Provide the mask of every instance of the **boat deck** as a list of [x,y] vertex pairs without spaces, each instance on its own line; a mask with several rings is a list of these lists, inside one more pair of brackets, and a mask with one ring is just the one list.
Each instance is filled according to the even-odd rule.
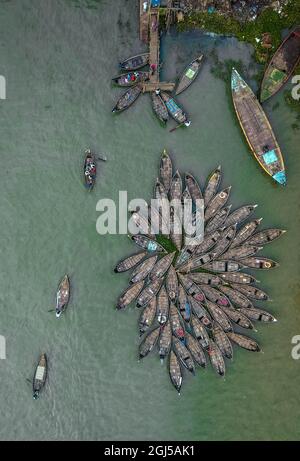
[[152,92],[158,89],[169,92],[173,91],[174,87],[175,87],[175,83],[169,82],[165,82],[153,81],[155,82],[145,83],[141,84],[142,89],[143,93],[148,92]]
[[152,8],[150,12],[149,34],[150,36],[149,51],[150,55],[149,59],[150,71],[150,81],[151,83],[159,81],[159,69],[160,53],[159,46],[160,48],[159,37],[159,8]]

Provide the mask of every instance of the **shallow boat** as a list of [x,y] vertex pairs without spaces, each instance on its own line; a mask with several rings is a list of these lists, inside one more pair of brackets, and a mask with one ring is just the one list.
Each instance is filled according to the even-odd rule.
[[217,322],[214,322],[212,330],[213,338],[216,344],[219,348],[223,356],[229,359],[232,359],[233,355],[233,350],[232,345],[228,337],[221,327],[219,325]]
[[208,329],[211,329],[212,323],[212,321],[208,313],[201,303],[197,301],[192,297],[189,297],[189,302],[192,308],[192,311],[199,320],[204,327]]
[[158,177],[155,184],[154,193],[154,198],[158,200],[161,200],[168,199],[167,193],[164,186],[159,180]]
[[176,389],[179,394],[181,389],[182,383],[182,376],[180,364],[178,359],[176,355],[172,349],[170,355],[169,369],[169,373],[171,381],[173,385]]
[[161,329],[161,333],[160,335],[158,348],[159,350],[159,355],[162,363],[165,358],[169,354],[171,347],[172,337],[171,326],[169,320]]
[[250,257],[248,258],[243,259],[240,261],[244,266],[255,269],[267,270],[273,268],[279,267],[279,263],[268,258],[260,257]]
[[169,300],[165,286],[162,286],[157,298],[157,312],[156,317],[157,315],[157,320],[161,326],[167,322],[169,315]]
[[151,331],[145,338],[140,345],[139,350],[139,358],[141,359],[147,356],[151,351],[154,347],[158,339],[160,331],[160,330],[159,326],[157,328]]
[[158,278],[163,277],[169,268],[174,258],[175,254],[175,252],[167,254],[163,257],[155,264],[150,273],[149,277],[151,281],[152,281]]
[[240,313],[241,312],[251,320],[255,321],[270,322],[277,322],[277,320],[268,312],[264,310],[256,308],[246,309],[239,309]]
[[56,317],[58,318],[61,316],[62,312],[66,309],[69,302],[70,296],[70,284],[68,276],[66,274],[60,283],[57,293],[56,300]]
[[142,336],[151,326],[155,318],[156,312],[156,307],[157,301],[156,297],[153,297],[150,301],[148,305],[144,308],[140,317],[139,324],[139,328],[140,336]]
[[124,111],[125,110],[131,106],[137,99],[140,95],[142,91],[141,87],[137,83],[137,85],[127,90],[119,99],[115,106],[112,110],[113,113],[120,112]]
[[[217,304],[220,306],[230,306],[230,304],[229,300],[226,295],[225,295],[215,288],[209,286],[203,285],[201,285],[201,289],[202,289],[204,293],[206,298],[213,303]],[[220,286],[219,289],[221,288]]]
[[206,306],[209,312],[212,317],[222,328],[224,332],[232,331],[232,326],[226,315],[222,309],[216,304],[215,303],[208,300],[206,300]]
[[176,203],[175,201],[181,202],[182,188],[182,179],[180,174],[178,170],[177,170],[174,175],[171,182],[169,191],[170,201],[174,201]]
[[231,188],[231,186],[229,186],[229,187],[223,190],[213,197],[207,207],[205,211],[205,221],[209,221],[226,203],[228,200]]
[[166,279],[166,286],[167,292],[169,297],[172,302],[175,302],[178,296],[178,280],[176,272],[173,266],[171,265],[168,271]]
[[169,119],[169,114],[166,106],[163,100],[160,95],[154,91],[154,92],[151,93],[152,107],[154,112],[157,116],[160,121],[164,124],[166,124]]
[[170,157],[167,152],[165,148],[162,154],[160,165],[160,177],[163,185],[167,193],[169,191],[171,184],[173,173],[172,161],[171,161]]
[[155,235],[151,233],[151,227],[148,219],[138,212],[133,212],[131,215],[131,219],[132,223],[136,226],[136,228],[135,232],[138,232],[150,238],[151,239],[155,240]]
[[137,307],[143,307],[147,305],[151,300],[152,298],[156,296],[161,287],[163,280],[161,279],[157,279],[152,282],[143,289],[143,290],[139,295],[137,299]]
[[286,232],[285,230],[275,229],[266,229],[253,235],[253,236],[248,239],[246,243],[249,245],[264,245],[270,243],[279,237]]
[[220,233],[220,228],[224,227],[224,224],[228,216],[231,209],[232,205],[229,205],[229,206],[221,208],[207,223],[205,227],[205,232],[209,234],[215,231],[219,231]]
[[221,352],[219,348],[215,342],[211,340],[210,340],[209,344],[208,353],[213,369],[221,376],[225,376],[225,363]]
[[238,345],[239,346],[247,350],[255,352],[259,352],[260,348],[256,341],[246,336],[239,334],[231,332],[228,332],[227,335],[231,341]]
[[190,333],[186,333],[186,343],[187,347],[191,354],[193,359],[197,364],[203,368],[207,367],[206,366],[206,357],[204,352],[199,343]]
[[219,165],[216,170],[215,170],[209,175],[206,186],[204,190],[204,203],[205,207],[209,204],[210,200],[216,195],[221,179],[221,166]]
[[193,316],[191,320],[191,323],[194,334],[201,347],[206,350],[209,346],[209,336],[205,327],[202,325],[200,321],[197,317]]
[[245,273],[235,272],[226,272],[224,273],[220,273],[217,275],[225,281],[223,282],[238,284],[249,284],[256,283],[257,281],[254,277],[250,275]]
[[234,107],[242,129],[249,145],[255,157],[263,169],[277,182],[282,185],[286,185],[286,176],[283,158],[281,151],[270,124],[266,115],[256,97],[251,89],[241,77],[235,69],[233,69],[231,82]]
[[146,279],[146,278],[149,274],[155,265],[157,260],[157,255],[150,257],[144,261],[140,264],[138,266],[134,271],[130,280],[130,283],[135,283]]
[[264,102],[279,91],[287,82],[292,75],[300,59],[300,26],[298,26],[288,35],[273,56],[267,68],[262,82],[260,100]]
[[232,225],[224,230],[222,237],[217,243],[213,249],[212,252],[214,258],[220,257],[227,250],[234,238],[236,234],[236,225]]
[[172,242],[175,246],[178,251],[180,251],[182,247],[182,222],[174,206],[170,206],[170,237]]
[[237,283],[233,283],[232,282],[231,287],[239,291],[248,297],[252,299],[261,301],[265,301],[269,300],[269,296],[263,291],[255,286],[243,285]]
[[213,232],[205,236],[203,242],[197,246],[194,252],[194,255],[202,255],[206,253],[212,249],[217,243],[223,235],[223,231],[222,229],[218,229]]
[[220,260],[216,260],[204,265],[203,269],[211,270],[214,272],[236,272],[247,266],[245,265],[240,262],[238,262],[231,260],[224,261]]
[[121,87],[129,87],[133,86],[137,83],[144,82],[142,81],[147,81],[149,78],[149,72],[139,71],[131,71],[126,73],[125,73],[113,78],[112,81],[117,85]]
[[194,177],[191,174],[187,173],[185,175],[185,182],[186,186],[188,189],[191,197],[194,203],[195,202],[203,199],[203,197],[201,189],[198,183]]
[[227,227],[235,224],[239,224],[239,225],[244,221],[249,218],[249,216],[253,213],[257,206],[258,205],[246,205],[232,212],[226,219],[223,226]]
[[184,331],[178,311],[175,305],[171,302],[170,305],[170,321],[172,332],[173,335],[182,341],[183,339],[184,341]]
[[191,307],[184,289],[181,284],[179,284],[178,303],[178,307],[182,317],[186,323],[190,321],[191,313]]
[[225,252],[225,253],[220,256],[220,259],[229,260],[240,260],[254,255],[260,251],[263,247],[262,247],[251,245],[244,244],[244,245],[233,248],[231,248]]
[[244,225],[238,232],[236,236],[231,245],[231,249],[242,244],[243,243],[252,236],[257,228],[261,222],[262,219],[257,219],[255,220],[250,222]]
[[193,360],[189,351],[181,341],[176,338],[173,337],[173,344],[174,350],[177,356],[181,362],[187,370],[194,374],[195,372],[195,366]]
[[200,71],[201,65],[203,61],[203,55],[201,55],[191,62],[184,71],[180,79],[176,89],[176,93],[174,94],[178,95],[188,88],[195,80],[197,77]]
[[183,124],[188,127],[191,123],[188,119],[187,115],[185,113],[175,101],[172,97],[167,94],[168,93],[161,92],[161,96],[166,105],[168,111],[172,118],[179,124]]
[[146,250],[151,253],[153,252],[164,253],[166,252],[164,248],[153,239],[151,239],[145,236],[141,235],[137,234],[139,235],[133,235],[131,238],[138,246]]
[[197,284],[202,284],[214,286],[217,286],[223,283],[220,277],[216,275],[208,273],[203,273],[197,272],[199,273],[190,273],[189,278]]
[[213,254],[211,253],[206,253],[206,254],[193,257],[186,263],[180,267],[180,271],[184,273],[188,273],[193,270],[195,270],[211,262],[213,258]]
[[198,285],[191,280],[188,276],[181,274],[179,274],[179,278],[181,283],[188,294],[189,295],[199,302],[203,302],[205,301],[205,297],[203,292]]
[[92,190],[95,184],[96,180],[97,169],[96,164],[96,159],[94,155],[91,151],[90,149],[89,149],[85,151],[84,171],[84,175],[85,185],[88,190]]
[[148,253],[145,251],[138,253],[130,256],[119,262],[116,266],[114,270],[115,273],[120,273],[125,272],[137,266]]
[[248,329],[252,329],[254,328],[252,323],[250,319],[240,310],[232,307],[224,307],[223,305],[222,309],[223,311],[229,319],[240,327],[243,328]]
[[144,281],[143,280],[129,286],[122,294],[119,299],[116,307],[118,310],[126,308],[132,302],[138,297],[144,285]]
[[136,70],[141,68],[145,66],[149,63],[149,53],[145,53],[131,57],[120,63],[120,65],[121,69],[128,70]]
[[247,308],[252,308],[253,306],[252,302],[242,293],[241,292],[230,287],[225,285],[219,287],[219,290],[226,295],[229,299],[236,307]]
[[33,398],[34,400],[38,399],[40,393],[46,382],[47,376],[47,359],[46,354],[42,354],[39,359],[39,361],[36,368],[33,380]]

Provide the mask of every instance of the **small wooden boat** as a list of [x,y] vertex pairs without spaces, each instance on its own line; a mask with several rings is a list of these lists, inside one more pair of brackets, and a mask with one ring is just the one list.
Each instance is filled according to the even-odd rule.
[[205,211],[205,221],[209,221],[226,203],[228,200],[231,188],[231,186],[229,186],[229,187],[220,192],[212,198]]
[[146,279],[146,278],[149,274],[155,265],[158,257],[157,255],[150,257],[141,263],[137,267],[132,274],[132,278],[130,279],[130,283],[135,283]]
[[262,250],[263,247],[259,247],[257,246],[244,244],[244,245],[238,247],[232,248],[231,248],[222,255],[221,254],[220,259],[229,260],[238,260],[249,257],[254,255],[261,250]]
[[165,124],[168,122],[169,118],[169,114],[166,106],[164,102],[159,93],[158,93],[154,91],[154,92],[151,93],[152,107],[154,112],[162,123]]
[[194,177],[191,174],[187,173],[185,175],[185,183],[187,188],[188,188],[190,195],[192,199],[195,203],[200,200],[203,200],[203,197],[201,189],[198,183]]
[[190,273],[189,278],[197,284],[201,284],[213,286],[217,286],[222,284],[223,282],[219,276],[213,274],[207,273],[203,273],[200,272],[196,273]]
[[119,262],[116,266],[114,270],[115,273],[120,273],[125,272],[133,268],[139,264],[144,258],[148,253],[145,251],[138,253],[130,256]]
[[227,272],[223,273],[218,274],[220,278],[222,278],[225,283],[244,284],[249,284],[256,283],[257,281],[254,277],[250,275],[245,273],[235,272]]
[[300,26],[298,26],[288,35],[273,56],[267,68],[262,82],[260,99],[262,103],[282,89],[292,75],[294,70],[299,62],[300,58]]
[[201,323],[199,319],[197,317],[193,316],[191,320],[191,323],[194,334],[201,347],[206,350],[209,346],[209,336],[206,329]]
[[206,366],[206,357],[204,352],[199,343],[190,333],[186,333],[186,343],[187,347],[190,352],[193,359],[197,364],[203,368],[207,367]]
[[144,280],[142,280],[138,282],[131,285],[123,292],[118,301],[116,307],[118,310],[123,309],[125,308],[135,300],[139,295],[144,285]]
[[197,246],[194,252],[194,255],[202,255],[206,253],[212,249],[222,237],[223,235],[223,231],[222,229],[218,229],[210,233],[208,233],[204,238],[202,243]]
[[239,291],[246,296],[252,299],[260,301],[267,301],[269,300],[269,296],[262,290],[254,286],[248,285],[242,285],[238,283],[231,283],[231,287],[234,289]]
[[173,266],[171,265],[168,271],[166,279],[166,287],[168,295],[171,301],[174,302],[177,300],[178,294],[178,279],[177,274]]
[[232,205],[230,205],[220,209],[207,223],[205,227],[205,233],[209,235],[213,232],[218,231],[220,232],[220,228],[223,228],[226,220],[230,212]]
[[126,73],[125,73],[113,78],[112,80],[117,86],[124,87],[129,87],[133,86],[138,83],[146,81],[149,79],[149,72],[139,71],[131,71]]
[[[208,300],[220,306],[230,306],[230,304],[229,300],[225,294],[221,293],[218,289],[205,285],[201,285],[201,289],[202,289],[207,299]],[[219,289],[222,287],[218,287]]]
[[248,219],[250,215],[254,212],[258,205],[246,205],[232,212],[227,218],[224,223],[224,227],[227,227],[235,224],[239,224],[239,225],[247,219]]
[[223,285],[219,287],[219,290],[226,295],[229,299],[236,307],[245,308],[252,308],[253,306],[252,302],[242,293],[239,291],[232,288],[228,286]]
[[233,240],[236,234],[236,225],[230,225],[232,226],[226,228],[223,233],[222,237],[217,243],[214,247],[212,251],[214,258],[220,257],[221,255],[225,253],[228,248]]
[[165,189],[164,185],[160,182],[158,178],[157,179],[155,184],[154,193],[154,198],[158,200],[161,200],[168,199],[167,191]]
[[210,270],[214,272],[225,272],[236,272],[246,267],[246,265],[245,265],[240,262],[232,261],[234,260],[228,261],[216,260],[204,265],[203,268],[204,269]]
[[157,328],[151,331],[145,338],[140,345],[139,350],[139,358],[141,359],[147,356],[151,351],[154,347],[158,339],[160,333],[160,329],[158,326]]
[[231,245],[231,249],[242,244],[243,243],[252,236],[257,228],[261,222],[262,219],[257,219],[248,223],[239,230],[236,236]]
[[176,338],[173,337],[173,344],[174,350],[177,356],[185,368],[189,371],[194,374],[195,372],[195,366],[193,360],[189,351],[181,341]]
[[173,385],[179,394],[181,389],[182,383],[182,374],[180,364],[178,359],[176,355],[172,349],[170,355],[169,369],[169,373],[171,381]]
[[268,119],[266,115],[252,90],[241,77],[235,69],[233,69],[231,82],[234,107],[242,129],[249,145],[255,157],[264,171],[268,174],[277,182],[282,185],[286,185],[286,174],[282,154],[279,146]]
[[188,294],[188,295],[192,297],[197,301],[201,303],[205,302],[205,297],[203,292],[197,284],[192,281],[188,276],[181,274],[179,274],[180,283],[181,283]]
[[188,119],[187,115],[186,114],[175,101],[173,98],[166,93],[165,92],[161,92],[161,96],[166,105],[168,111],[171,116],[178,124],[183,125],[183,124],[188,127],[191,123]]
[[183,273],[189,273],[190,271],[195,270],[211,262],[213,258],[213,253],[206,253],[206,254],[198,256],[193,257],[186,263],[180,267],[180,271]]
[[139,328],[140,336],[141,336],[147,331],[148,331],[152,324],[155,318],[156,314],[156,309],[157,301],[156,297],[153,297],[150,301],[148,305],[144,308],[140,317],[139,324]]
[[162,325],[166,323],[168,319],[169,315],[169,304],[170,306],[169,300],[165,286],[162,286],[157,298],[157,320],[160,325]]
[[35,400],[39,398],[39,395],[46,382],[47,376],[47,359],[46,354],[42,354],[39,359],[39,361],[37,365],[33,379],[33,399]]
[[221,307],[223,311],[229,319],[240,327],[246,329],[252,329],[254,328],[252,323],[250,319],[240,310],[232,307],[223,307],[225,306]]
[[168,192],[170,188],[172,180],[173,172],[172,162],[170,157],[167,152],[165,148],[164,150],[161,157],[160,166],[160,176],[161,180],[166,192]]
[[199,320],[204,327],[211,330],[212,322],[211,318],[206,310],[201,303],[197,301],[192,297],[188,297],[189,303],[192,307],[192,311]]
[[184,340],[185,332],[185,330],[183,329],[181,320],[177,309],[175,305],[171,302],[170,305],[170,317],[169,315],[170,320],[171,328],[173,336],[177,338],[182,341]]
[[148,219],[138,212],[133,212],[131,215],[131,219],[132,223],[136,226],[135,232],[140,233],[150,238],[151,239],[155,240],[155,235],[151,233],[151,228],[150,223]]
[[148,237],[139,234],[137,235],[133,235],[131,238],[138,246],[146,250],[151,253],[153,252],[164,253],[166,252],[164,248],[153,239],[151,239]]
[[285,230],[275,229],[267,229],[262,231],[255,234],[248,239],[246,243],[249,245],[264,245],[270,243],[278,238],[286,232]]
[[145,53],[131,57],[120,63],[120,68],[124,70],[136,70],[141,68],[145,66],[149,63],[149,53]]
[[113,113],[121,112],[125,110],[131,106],[137,99],[140,95],[142,91],[141,86],[138,84],[128,89],[120,98],[113,109],[112,110]]
[[159,344],[158,346],[161,363],[163,363],[163,360],[167,357],[169,353],[171,348],[172,338],[171,326],[169,321],[161,328],[161,332],[159,340]]
[[176,93],[174,94],[178,95],[188,88],[195,80],[197,77],[200,71],[201,66],[203,61],[203,55],[201,55],[191,62],[191,63],[184,71],[180,79],[176,89]]
[[70,284],[68,276],[66,274],[60,283],[57,293],[56,300],[56,317],[58,318],[61,316],[62,312],[66,309],[69,302],[70,296]]
[[180,174],[178,170],[177,170],[174,175],[171,182],[169,194],[170,197],[170,201],[176,201],[181,202],[182,188],[182,179]]
[[179,216],[179,214],[174,206],[170,206],[170,238],[172,242],[175,246],[178,252],[179,251],[180,251],[182,247],[182,222]]
[[210,200],[215,196],[218,190],[220,184],[221,178],[221,166],[219,165],[216,170],[213,171],[208,178],[206,186],[204,190],[204,201],[205,207],[209,204]]
[[219,348],[215,342],[211,340],[210,340],[209,344],[208,353],[213,369],[221,376],[225,376],[225,363],[221,352]]
[[231,341],[238,345],[239,346],[247,350],[255,352],[259,352],[260,348],[256,341],[246,336],[239,334],[231,332],[228,332],[227,335]]
[[212,330],[213,337],[214,341],[220,350],[222,355],[227,358],[232,360],[233,356],[233,350],[232,345],[228,337],[221,327],[219,325],[217,322],[214,322]]
[[164,276],[164,275],[168,270],[170,266],[171,265],[175,255],[175,252],[168,254],[164,256],[155,264],[150,273],[149,277],[151,281]]
[[190,320],[191,316],[191,307],[187,297],[184,289],[181,284],[179,284],[178,301],[178,307],[182,317],[187,324]]
[[251,268],[256,269],[266,270],[278,267],[279,263],[268,258],[260,257],[251,257],[240,260],[242,261],[239,262],[245,266],[243,267],[247,267]]
[[96,160],[95,156],[91,151],[90,149],[89,149],[85,151],[84,172],[85,185],[88,190],[92,190],[95,184],[96,180],[97,169],[96,164]]
[[206,306],[210,314],[215,321],[216,322],[220,325],[225,332],[232,331],[232,326],[226,315],[222,309],[216,304],[215,303],[208,300],[206,302]]
[[241,312],[251,320],[256,321],[266,322],[270,322],[274,323],[278,321],[268,312],[264,310],[256,308],[247,309],[241,308],[242,309],[237,309]]
[[161,287],[163,280],[161,279],[157,279],[152,282],[143,289],[143,290],[139,295],[137,299],[137,307],[143,307],[147,305],[151,300],[152,298],[156,296]]

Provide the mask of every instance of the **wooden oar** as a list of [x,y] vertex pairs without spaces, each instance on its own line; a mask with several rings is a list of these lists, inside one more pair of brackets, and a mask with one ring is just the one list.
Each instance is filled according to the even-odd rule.
[[169,133],[176,131],[176,130],[184,125],[184,123],[182,123],[178,125],[174,128],[168,131],[171,132]]

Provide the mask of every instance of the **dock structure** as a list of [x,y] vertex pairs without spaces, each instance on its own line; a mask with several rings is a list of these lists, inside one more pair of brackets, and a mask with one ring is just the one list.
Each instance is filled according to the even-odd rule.
[[162,82],[159,81],[155,82],[145,82],[141,84],[141,86],[143,93],[148,92],[152,92],[156,90],[160,90],[168,92],[172,92],[174,90],[175,84],[176,83],[170,82]]
[[150,83],[154,83],[159,81],[159,74],[160,52],[159,27],[159,8],[151,8],[150,15],[149,34],[150,38],[149,47],[149,54],[150,76]]
[[144,1],[146,0],[140,0],[140,40],[148,45],[149,41],[149,11],[147,7],[148,3]]

